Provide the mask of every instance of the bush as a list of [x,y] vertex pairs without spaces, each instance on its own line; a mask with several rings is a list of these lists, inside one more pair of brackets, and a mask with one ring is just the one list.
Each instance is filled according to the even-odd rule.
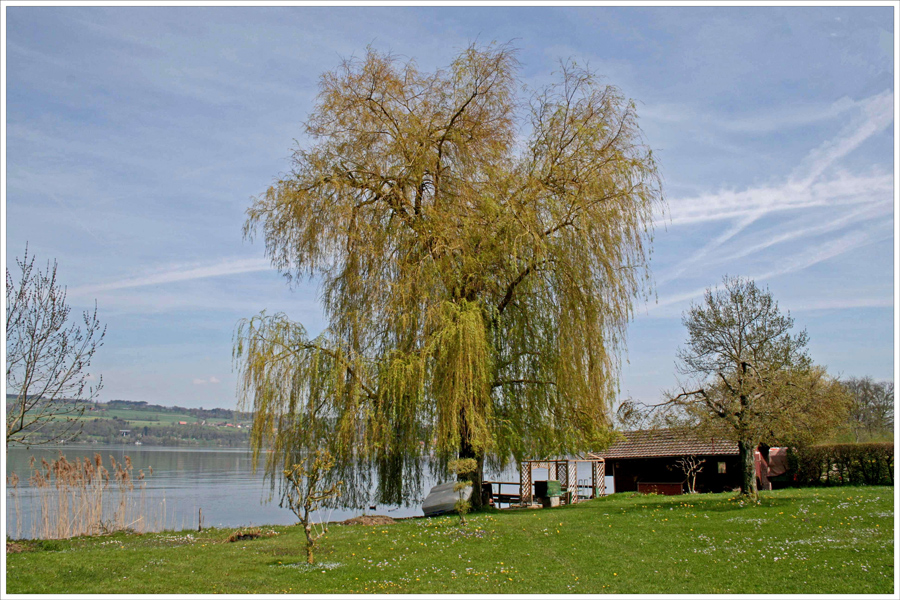
[[797,485],[894,485],[894,454],[893,443],[860,443],[858,444],[838,444],[816,445],[790,450],[788,457],[790,470]]

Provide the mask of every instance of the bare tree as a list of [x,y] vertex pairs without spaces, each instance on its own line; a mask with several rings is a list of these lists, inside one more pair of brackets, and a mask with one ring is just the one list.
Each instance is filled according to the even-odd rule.
[[875,382],[871,377],[858,378],[854,377],[841,382],[852,398],[852,405],[849,417],[851,432],[856,442],[889,437],[893,430],[894,420],[894,384],[890,381]]
[[703,460],[693,455],[681,457],[675,463],[677,467],[685,475],[685,479],[688,485],[688,493],[696,493],[696,480],[697,476],[703,467]]
[[24,258],[15,260],[20,272],[17,281],[7,268],[6,273],[6,374],[7,390],[16,394],[14,399],[7,399],[6,422],[6,444],[15,443],[26,445],[56,442],[70,439],[80,433],[80,420],[86,403],[94,399],[102,387],[102,376],[93,387],[88,385],[92,377],[87,371],[95,352],[102,344],[106,329],[98,320],[96,305],[93,312],[85,311],[80,320],[72,318],[71,308],[66,301],[66,290],[57,283],[57,265],[55,261],[43,270],[35,269],[33,257],[29,257],[27,247]]

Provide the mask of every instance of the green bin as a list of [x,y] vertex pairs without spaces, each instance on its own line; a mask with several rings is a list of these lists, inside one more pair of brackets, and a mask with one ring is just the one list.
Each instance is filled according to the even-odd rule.
[[560,497],[562,492],[561,491],[561,485],[559,481],[555,480],[548,480],[547,483],[547,497]]
[[557,497],[561,496],[561,486],[559,481],[553,480],[547,481],[536,481],[534,484],[534,496],[538,498],[542,498]]

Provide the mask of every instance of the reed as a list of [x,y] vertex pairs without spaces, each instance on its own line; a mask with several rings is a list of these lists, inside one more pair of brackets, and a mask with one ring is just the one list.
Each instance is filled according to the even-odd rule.
[[[166,523],[164,500],[158,509],[148,509],[146,498],[146,476],[143,470],[139,470],[136,477],[130,456],[119,462],[110,455],[110,469],[105,466],[99,452],[92,458],[79,458],[69,462],[61,452],[59,457],[51,462],[42,458],[39,464],[33,456],[30,463],[32,473],[28,482],[35,496],[31,521],[31,537],[37,539],[60,539],[83,535],[95,535],[124,530],[142,532],[163,530]],[[7,477],[8,489],[13,500],[16,513],[17,536],[21,537],[21,510],[19,502],[19,477],[13,472]]]
[[7,490],[13,501],[13,504],[15,508],[16,522],[16,534],[17,538],[21,538],[21,524],[20,505],[18,485],[19,481],[18,475],[13,472],[7,478]]

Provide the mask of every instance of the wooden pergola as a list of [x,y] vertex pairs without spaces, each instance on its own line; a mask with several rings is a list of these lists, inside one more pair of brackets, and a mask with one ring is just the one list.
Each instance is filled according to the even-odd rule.
[[545,459],[533,459],[522,461],[520,468],[520,498],[523,505],[530,505],[533,501],[533,469],[538,468],[548,469],[548,480],[558,480],[564,494],[568,491],[571,504],[579,501],[579,486],[577,477],[578,463],[591,463],[591,481],[589,498],[594,498],[598,495],[605,495],[605,462],[603,458],[593,457],[569,457]]

